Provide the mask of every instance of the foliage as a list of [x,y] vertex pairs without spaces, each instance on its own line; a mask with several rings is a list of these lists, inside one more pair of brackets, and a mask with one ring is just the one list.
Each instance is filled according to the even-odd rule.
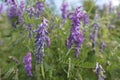
[[[105,80],[120,80],[120,50],[119,52],[120,46],[120,34],[119,36],[120,29],[119,24],[120,26],[120,19],[117,18],[117,14],[113,12],[114,13],[111,13],[105,14],[104,11],[94,5],[94,2],[88,3],[91,5],[89,6],[87,1],[82,3],[84,3],[84,8],[89,16],[89,24],[85,27],[84,27],[83,23],[81,24],[82,30],[85,28],[85,39],[81,49],[80,54],[78,58],[75,57],[75,52],[73,47],[69,49],[67,48],[66,43],[67,38],[70,33],[71,23],[70,19],[67,19],[63,24],[63,20],[60,15],[54,15],[54,12],[45,3],[45,8],[40,18],[36,19],[33,17],[29,17],[26,11],[25,11],[23,16],[24,20],[24,24],[21,25],[17,24],[15,29],[11,27],[11,23],[5,14],[0,15],[0,65],[0,79],[5,80],[57,80],[97,80],[97,76],[94,71],[96,63],[97,62],[102,65],[105,71],[105,76],[106,76]],[[43,16],[47,19],[49,20],[49,25],[47,28],[51,42],[51,44],[49,47],[45,47],[45,54],[42,67],[38,66],[36,66],[36,63],[34,54],[35,46],[34,41],[35,43],[35,37],[36,33],[33,32],[31,38],[29,38],[29,30],[25,29],[28,24],[32,24],[32,29],[33,31],[37,29],[39,24],[42,22],[42,18]],[[98,20],[100,27],[98,34],[99,34],[98,37],[96,46],[95,50],[92,46],[92,42],[89,38],[90,34],[92,31],[92,26],[95,22],[93,18],[95,14],[95,10],[99,10],[97,11],[101,13],[99,18]],[[27,52],[31,52],[32,54],[32,71],[33,75],[32,77],[28,77],[24,69],[23,59]],[[106,46],[103,52],[100,51],[100,45],[102,41],[106,41]],[[31,2],[28,2],[28,5],[26,5],[26,9],[29,5],[34,6],[36,1],[31,0]],[[115,25],[115,28],[113,28],[109,29],[108,27],[110,24]],[[14,59],[18,59],[18,63],[17,65]],[[90,8],[88,7],[93,6]]]

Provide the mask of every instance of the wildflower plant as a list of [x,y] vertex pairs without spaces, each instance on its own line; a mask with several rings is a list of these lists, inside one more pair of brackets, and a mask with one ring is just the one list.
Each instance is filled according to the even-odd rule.
[[81,11],[80,8],[82,7],[77,7],[79,8],[76,8],[75,12],[71,14],[71,19],[70,17],[71,21],[71,25],[70,34],[67,40],[67,47],[70,48],[71,48],[73,44],[75,44],[76,58],[78,58],[78,54],[80,53],[81,46],[84,41],[84,35],[82,31],[80,30],[81,22],[82,20],[86,26],[87,23],[88,25],[88,18],[87,14]]

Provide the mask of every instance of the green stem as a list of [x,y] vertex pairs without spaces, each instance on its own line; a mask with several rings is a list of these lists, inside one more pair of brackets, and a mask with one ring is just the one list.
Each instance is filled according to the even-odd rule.
[[41,71],[43,79],[45,79],[45,75],[44,70],[43,61],[41,64]]
[[70,76],[71,64],[71,58],[68,58],[69,62],[68,67],[67,78],[71,77]]
[[37,80],[40,80],[40,72],[39,74],[40,70],[40,64],[37,64],[36,62],[36,67],[35,68],[36,72]]
[[1,77],[1,67],[0,70],[0,80],[2,80]]
[[59,61],[60,61],[69,55],[70,51],[74,48],[73,47],[69,49],[65,56],[59,59]]

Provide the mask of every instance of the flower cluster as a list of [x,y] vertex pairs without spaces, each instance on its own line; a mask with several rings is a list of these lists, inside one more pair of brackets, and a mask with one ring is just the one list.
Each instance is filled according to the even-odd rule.
[[103,41],[100,46],[101,53],[102,51],[103,53],[104,48],[105,50],[106,45],[107,44]]
[[0,14],[2,14],[3,6],[4,5],[0,4]]
[[64,2],[63,2],[61,7],[62,17],[64,19],[68,18],[67,17],[68,12],[67,7],[68,9],[68,3]]
[[99,23],[97,21],[99,18],[99,14],[97,12],[94,18],[95,22],[96,21],[93,25],[93,30],[90,35],[90,39],[92,40],[93,45],[91,46],[95,47],[97,38],[98,36]]
[[41,2],[37,2],[36,5],[36,17],[40,17],[41,13],[41,12],[44,8],[44,4]]
[[94,70],[98,78],[98,80],[103,80],[107,77],[104,75],[105,72],[101,65],[99,65],[98,61],[96,64],[95,70]]
[[109,3],[109,13],[113,12],[113,6],[111,0]]
[[117,15],[118,19],[120,19],[120,12],[118,12]]
[[34,55],[36,55],[37,63],[39,64],[41,62],[44,55],[44,46],[49,46],[50,44],[50,40],[48,36],[47,37],[48,33],[46,29],[46,26],[48,26],[48,20],[43,17],[42,23],[40,24],[37,30],[34,31],[37,32],[35,43],[36,48],[35,52],[38,52]]
[[42,2],[36,2],[35,7],[28,7],[27,12],[30,17],[32,17],[39,18],[44,8],[44,3]]
[[8,4],[15,4],[16,3],[15,0],[6,0],[4,1]]
[[28,7],[27,10],[27,12],[30,18],[34,16],[35,14],[34,15],[35,9],[32,7]]
[[17,3],[13,0],[7,0],[6,2],[8,3],[7,14],[7,15],[11,22],[13,28],[14,27],[15,27],[17,23],[22,24],[23,20],[23,16],[22,18],[23,15],[23,13],[25,6],[25,2],[24,1],[20,1],[20,4],[15,4]]
[[80,10],[80,7],[76,8],[75,12],[71,14],[71,18],[70,18],[72,22],[71,26],[72,26],[70,30],[70,34],[67,40],[67,44],[68,48],[71,48],[72,45],[75,44],[76,58],[78,58],[78,55],[80,52],[81,45],[84,41],[84,35],[80,29],[81,21],[84,21],[85,25],[88,23],[88,17],[86,16],[87,14]]
[[26,70],[27,75],[31,77],[32,75],[32,71],[31,73],[32,67],[32,63],[31,65],[32,60],[31,53],[29,51],[24,58],[23,61],[25,70]]

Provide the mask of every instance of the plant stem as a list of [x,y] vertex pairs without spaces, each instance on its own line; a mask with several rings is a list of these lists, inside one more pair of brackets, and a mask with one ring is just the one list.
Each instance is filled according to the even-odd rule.
[[44,80],[45,79],[45,75],[44,70],[43,61],[41,64],[41,71],[43,79]]
[[68,58],[69,62],[68,67],[67,78],[71,77],[70,76],[71,64],[71,58]]
[[36,72],[37,80],[40,80],[40,64],[37,64],[36,62],[36,67],[35,68]]
[[0,70],[0,80],[2,80],[1,77],[1,67]]

